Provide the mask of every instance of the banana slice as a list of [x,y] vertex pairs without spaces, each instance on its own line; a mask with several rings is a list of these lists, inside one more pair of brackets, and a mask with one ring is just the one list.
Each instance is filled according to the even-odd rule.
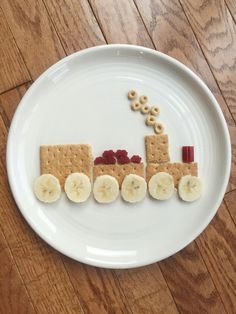
[[91,192],[91,184],[90,180],[86,174],[82,173],[71,173],[66,179],[64,188],[67,196],[72,202],[79,203],[85,202],[88,198]]
[[109,175],[102,175],[97,177],[94,183],[93,190],[94,197],[97,202],[102,203],[110,203],[114,201],[115,201],[119,194],[119,185],[117,179]]
[[43,174],[36,179],[34,183],[33,189],[36,196],[40,201],[47,203],[51,203],[56,201],[60,198],[61,192],[61,187],[58,179],[54,176],[50,174]]
[[154,198],[160,200],[165,200],[169,199],[172,195],[174,191],[174,182],[173,177],[168,173],[164,172],[161,172],[154,174],[151,178],[148,184],[149,190],[150,195]]
[[130,175],[126,175],[122,183],[121,190],[121,194],[123,199],[128,202],[133,203],[141,201],[146,195],[147,188],[147,184],[144,178],[140,176],[133,174],[128,174]]
[[190,202],[197,200],[201,196],[202,192],[202,184],[201,180],[197,177],[195,176],[188,175],[181,177],[181,178],[178,185],[178,190],[180,198],[185,201]]

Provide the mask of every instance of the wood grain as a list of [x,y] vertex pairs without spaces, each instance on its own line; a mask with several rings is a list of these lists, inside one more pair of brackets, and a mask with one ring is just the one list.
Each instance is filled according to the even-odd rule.
[[70,277],[72,281],[73,285],[83,307],[84,313],[97,313],[101,314],[112,313],[131,313],[130,311],[123,293],[119,287],[118,281],[111,270],[101,269],[81,264],[66,257],[63,257],[64,263]]
[[216,216],[208,227],[197,240],[198,247],[204,259],[209,272],[214,280],[215,285],[220,294],[225,307],[228,313],[234,313],[236,306],[236,228],[223,202]]
[[183,11],[181,6],[177,0],[168,0],[164,1],[158,0],[136,0],[137,7],[142,16],[144,22],[157,49],[175,58],[186,65],[202,78],[211,90],[219,103],[223,112],[228,125],[231,136],[232,144],[232,152],[233,156],[232,161],[231,175],[228,188],[228,191],[232,190],[236,188],[236,140],[235,136],[236,132],[236,126],[228,107],[223,98],[204,56],[193,32]]
[[169,289],[163,276],[157,263],[141,268],[126,270],[119,270],[115,271],[116,274],[121,286],[124,291],[129,304],[131,308],[133,313],[179,313],[175,303]]
[[185,249],[166,260],[160,262],[160,268],[170,288],[176,303],[181,313],[192,313],[196,314],[209,313],[220,313],[218,314],[226,313],[220,297],[217,291],[205,265],[202,261],[201,255],[195,243],[193,243]]
[[130,43],[149,47],[153,49],[153,45],[139,14],[137,11],[133,1],[128,0],[109,0],[105,1],[101,0],[89,0],[99,24],[108,43]]
[[236,226],[236,190],[235,190],[231,192],[226,194],[224,199],[227,207],[233,220]]
[[[13,259],[5,238],[0,228],[0,259],[1,263],[0,272],[0,313],[4,314],[9,313],[13,313],[17,314],[24,313],[35,313],[33,306],[26,289],[23,281],[20,275]],[[4,125],[0,116],[0,126]]]
[[10,127],[10,124],[14,114],[19,102],[24,95],[28,88],[30,87],[31,83],[29,82],[18,87],[0,95],[0,112],[4,121],[5,126],[8,128]]
[[22,57],[16,45],[13,37],[8,26],[6,19],[0,7],[0,67],[0,93],[1,93],[16,86],[21,84],[30,80],[30,77],[27,70]]
[[[5,127],[2,122],[0,126],[1,131],[0,136],[0,150],[1,154],[0,163],[0,225],[7,240],[7,243],[11,250],[14,259],[21,276],[26,286],[31,299],[36,310],[41,313],[47,313],[49,307],[53,313],[83,313],[81,307],[80,303],[61,259],[60,255],[47,245],[35,235],[20,214],[11,194],[7,179],[5,164],[5,152],[6,136],[7,132]],[[5,104],[8,100],[9,107],[15,107],[11,104],[17,104],[20,99],[19,92],[15,93],[15,99],[12,95],[13,91],[11,91],[11,97],[7,98],[7,92],[5,95]]]
[[67,54],[73,53],[78,50],[86,48],[97,45],[106,44],[102,33],[93,14],[89,4],[86,0],[77,1],[69,0],[43,0],[46,6],[57,31],[59,37]]
[[188,0],[180,0],[181,3],[196,36],[212,71],[236,122],[236,51],[235,47],[236,43],[236,26],[228,10],[224,0],[217,0],[209,1],[197,0],[193,2]]
[[235,0],[225,0],[226,3],[231,14],[234,19],[235,23],[236,21],[236,4]]
[[24,60],[30,73],[32,78],[34,79],[46,69],[61,58],[65,56],[65,53],[51,21],[48,16],[47,12],[42,0],[14,0],[16,1],[1,0],[0,5],[8,21],[12,33],[19,49],[24,58]]

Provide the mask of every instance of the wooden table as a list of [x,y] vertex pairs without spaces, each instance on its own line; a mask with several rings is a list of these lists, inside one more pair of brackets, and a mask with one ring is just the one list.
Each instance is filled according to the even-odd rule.
[[[236,313],[236,122],[236,0],[89,0],[0,0],[0,146],[1,150],[0,187],[0,312],[5,314],[10,313],[90,313],[94,314],[113,313],[215,313]],[[5,150],[7,134],[14,111],[25,92],[36,78],[48,67],[64,56],[84,48],[106,43],[127,43],[141,45],[159,50],[177,59],[188,66],[204,80],[217,99],[224,113],[231,136],[233,157],[231,175],[226,194],[217,214],[205,231],[192,243],[178,254],[159,263],[137,269],[117,271],[94,268],[74,261],[55,251],[40,239],[29,227],[17,209],[9,189],[5,164]]]

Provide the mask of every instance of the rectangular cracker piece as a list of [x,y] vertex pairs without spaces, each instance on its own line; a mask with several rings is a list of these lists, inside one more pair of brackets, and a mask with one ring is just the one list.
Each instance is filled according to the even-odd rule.
[[168,135],[164,134],[162,135],[149,135],[145,137],[146,158],[147,163],[165,163],[170,161],[169,152]]
[[93,171],[93,178],[95,182],[96,177],[102,175],[110,175],[116,178],[119,184],[120,187],[121,185],[123,180],[126,175],[131,174],[136,174],[143,177],[145,176],[144,169],[144,164],[142,163],[139,164],[135,163],[128,163],[130,164],[125,164],[121,165],[117,164],[111,165],[95,165]]
[[49,173],[55,176],[59,179],[61,186],[62,190],[64,190],[64,185],[66,177],[71,173],[76,172],[81,172],[87,175],[91,179],[93,159],[91,146],[87,144],[73,144],[69,145],[58,145],[40,146],[40,166],[41,174]]
[[166,172],[173,176],[175,185],[176,188],[177,186],[179,181],[182,176],[189,175],[198,176],[198,164],[196,163],[167,163],[163,164],[149,163],[146,168],[146,172],[147,182],[149,181],[152,176],[158,172]]

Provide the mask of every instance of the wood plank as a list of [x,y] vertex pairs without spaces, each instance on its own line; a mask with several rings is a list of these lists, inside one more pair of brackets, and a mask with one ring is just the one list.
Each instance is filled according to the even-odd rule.
[[[1,263],[0,272],[0,313],[4,314],[7,313],[35,313],[33,306],[23,281],[18,271],[5,238],[1,230],[0,231],[0,259]],[[3,123],[0,116],[0,125]]]
[[46,69],[61,58],[65,56],[65,53],[44,5],[42,0],[27,0],[23,1],[19,0],[12,1],[2,0],[0,5],[9,24],[11,31],[20,50],[23,56],[28,69],[33,79],[34,79]]
[[236,21],[236,1],[234,0],[225,0],[226,3],[231,14],[234,19],[235,23]]
[[214,281],[215,285],[221,296],[223,302],[226,309],[227,313],[234,313],[236,306],[236,228],[226,208],[223,202],[216,216],[208,227],[197,240],[198,247],[205,261],[207,267]]
[[46,6],[57,31],[59,37],[67,54],[69,54],[81,49],[87,48],[92,46],[104,44],[106,43],[102,33],[99,27],[91,9],[87,0],[76,1],[70,0],[43,0]]
[[226,194],[224,198],[226,205],[228,209],[235,224],[236,226],[236,190],[232,191],[231,192]]
[[133,2],[134,1],[118,0],[109,0],[105,1],[101,0],[89,0],[92,7],[96,17],[108,43],[127,43],[140,45],[149,47],[153,49],[153,45],[139,14]]
[[[56,313],[83,313],[80,303],[63,263],[60,254],[55,251],[40,239],[29,227],[21,215],[12,197],[8,183],[5,164],[5,153],[6,137],[7,131],[1,119],[0,121],[0,150],[1,154],[0,163],[0,212],[1,220],[0,222],[2,230],[6,238],[14,259],[28,291],[34,306],[37,311],[41,313],[47,313],[49,308]],[[21,97],[16,92],[15,97],[9,96],[9,106],[11,107],[10,102],[18,103]],[[7,96],[4,100],[7,101]]]
[[133,313],[179,313],[168,287],[157,263],[140,268],[125,270],[119,270],[115,271],[116,274],[121,286],[125,292],[127,298]]
[[101,314],[112,313],[131,313],[126,303],[126,300],[119,286],[118,281],[111,270],[107,269],[102,269],[89,266],[79,263],[66,257],[63,257],[64,264],[71,279],[74,287],[82,305],[85,313],[97,313]]
[[166,0],[165,2],[158,0],[136,0],[136,4],[153,41],[157,49],[175,58],[186,65],[202,78],[211,90],[219,103],[223,112],[229,128],[232,144],[232,153],[233,155],[230,180],[228,187],[228,192],[236,188],[236,126],[231,114],[223,98],[204,56],[193,32],[183,11],[181,6],[177,0]]
[[6,127],[9,128],[12,119],[16,109],[21,99],[27,90],[31,85],[31,81],[27,83],[22,85],[18,87],[0,95],[0,111],[2,108],[2,116]]
[[181,3],[196,36],[212,71],[216,79],[226,101],[236,121],[236,55],[235,51],[236,39],[236,26],[228,10],[224,0],[220,0],[206,1],[202,6],[202,0],[197,0],[193,2],[189,0],[180,0]]
[[179,309],[181,313],[192,313],[196,314],[207,313],[226,313],[223,304],[205,265],[202,260],[201,255],[195,243],[193,243],[186,247],[185,249],[164,261],[160,262],[160,268],[170,288]]
[[25,65],[21,55],[16,45],[13,37],[8,26],[7,21],[0,7],[0,44],[1,42],[0,49],[0,93],[12,88],[25,82],[30,80],[30,76]]

